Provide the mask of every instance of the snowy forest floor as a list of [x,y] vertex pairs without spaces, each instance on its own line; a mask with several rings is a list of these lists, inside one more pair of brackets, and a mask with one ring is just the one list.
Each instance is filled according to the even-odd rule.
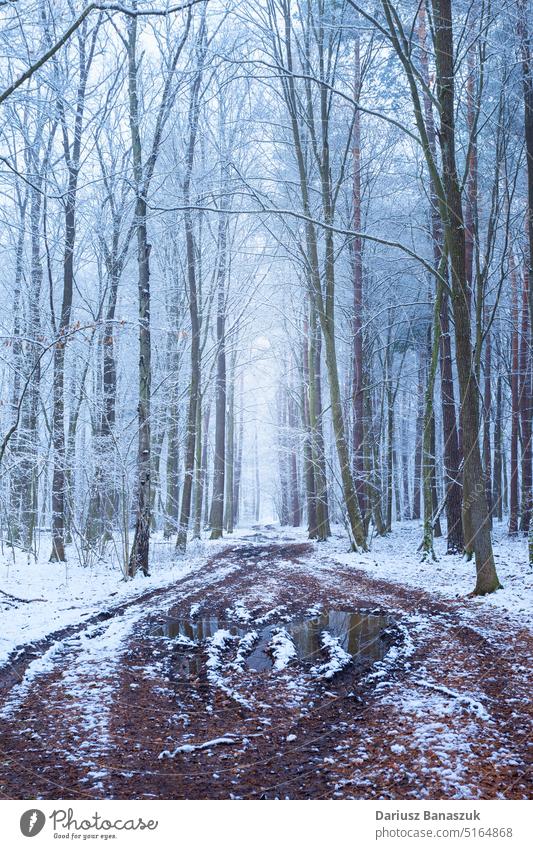
[[[104,565],[94,567],[11,564],[0,567],[0,603],[10,624],[2,633],[0,678],[1,794],[4,798],[360,798],[405,799],[527,798],[531,793],[530,608],[531,573],[527,570],[525,541],[510,541],[496,530],[496,556],[504,591],[483,599],[468,598],[474,582],[474,566],[458,557],[439,556],[438,563],[421,564],[416,549],[421,533],[417,523],[403,523],[386,539],[376,540],[369,554],[346,554],[346,540],[338,534],[329,544],[310,544],[302,531],[258,526],[215,544],[204,544],[185,560],[161,562],[151,578],[117,584],[117,572]],[[288,625],[333,609],[341,611],[371,611],[389,616],[381,660],[350,662],[338,647],[325,644],[322,661],[312,666],[295,659]],[[186,619],[195,622],[217,617],[220,627],[198,645],[160,635],[169,620]],[[274,667],[263,672],[248,668],[244,660],[265,628],[269,635]]]

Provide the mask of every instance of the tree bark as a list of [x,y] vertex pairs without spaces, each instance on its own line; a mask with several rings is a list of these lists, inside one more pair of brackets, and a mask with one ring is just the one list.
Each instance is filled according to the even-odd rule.
[[225,456],[226,436],[226,354],[225,331],[225,293],[227,225],[225,216],[221,215],[219,221],[218,246],[219,254],[217,276],[217,310],[216,327],[217,349],[216,397],[215,408],[215,445],[212,498],[210,516],[211,540],[219,539],[223,533],[224,511],[225,473],[226,460]]
[[[366,510],[365,462],[364,452],[365,440],[365,408],[363,378],[363,337],[362,322],[363,300],[363,272],[362,241],[361,236],[355,236],[352,243],[353,261],[353,455],[355,484],[361,514],[365,516]],[[356,107],[354,116],[352,153],[353,165],[353,227],[358,234],[361,230],[361,206],[362,202],[361,185],[361,111]],[[361,87],[361,74],[360,41],[357,31],[354,40],[354,99],[359,102]]]
[[74,250],[76,235],[76,211],[86,88],[89,71],[94,53],[98,26],[93,31],[87,48],[86,42],[87,34],[85,23],[78,41],[79,59],[78,66],[79,76],[75,107],[74,129],[72,143],[69,139],[65,113],[65,104],[60,96],[58,103],[63,134],[63,148],[68,174],[64,219],[63,289],[61,310],[56,330],[58,341],[54,348],[53,363],[53,414],[52,418],[53,452],[52,494],[51,502],[52,516],[52,549],[49,561],[65,561],[66,464],[65,427],[65,353],[67,341],[66,335],[71,322],[74,278]]
[[442,179],[445,203],[440,204],[451,271],[452,306],[454,319],[457,363],[460,390],[464,459],[463,490],[463,511],[469,511],[473,539],[464,541],[468,545],[472,542],[476,563],[476,582],[475,593],[481,595],[492,592],[500,587],[496,571],[492,549],[478,435],[479,422],[478,389],[475,385],[468,305],[468,286],[466,276],[465,235],[460,190],[455,157],[454,57],[451,0],[432,0],[435,34],[435,54],[441,123],[439,137],[442,160]]
[[520,413],[519,392],[519,317],[517,285],[517,272],[513,251],[511,250],[510,262],[511,292],[511,373],[510,377],[511,389],[511,445],[509,498],[510,504],[509,527],[509,533],[514,534],[518,533],[519,504],[519,480],[518,461]]
[[151,342],[150,319],[150,277],[149,258],[151,246],[148,242],[146,188],[143,171],[137,79],[138,70],[136,53],[137,35],[137,20],[133,17],[128,25],[128,63],[129,115],[136,196],[135,213],[137,249],[139,344],[138,449],[137,467],[138,475],[138,486],[136,502],[136,517],[134,537],[128,563],[128,576],[133,577],[139,569],[145,575],[149,575],[149,547],[151,516],[151,424],[150,415],[151,393]]
[[185,553],[190,516],[195,459],[197,408],[200,389],[201,357],[200,344],[201,323],[199,307],[193,219],[190,207],[191,197],[191,180],[194,161],[199,119],[199,91],[202,77],[205,48],[202,47],[192,88],[188,119],[188,140],[183,188],[184,202],[184,222],[186,249],[187,279],[191,328],[191,371],[186,431],[185,468],[176,550],[181,553]]
[[[447,553],[452,554],[462,551],[464,544],[462,522],[461,448],[459,442],[455,404],[455,394],[452,364],[451,339],[449,325],[449,301],[447,292],[443,290],[441,294],[440,333],[440,365],[442,422],[444,445],[444,457],[446,496],[447,542]],[[430,175],[431,230],[434,264],[435,269],[440,269],[444,241],[443,226],[440,213],[437,188],[434,178]],[[426,21],[424,5],[421,4],[418,16],[422,74],[425,84],[429,86],[430,81],[428,55],[426,45]],[[429,150],[434,161],[437,162],[436,135],[432,103],[427,91],[424,91],[423,100]],[[448,279],[448,265],[443,268],[443,278]],[[473,185],[470,180],[469,189]]]
[[519,399],[521,434],[521,452],[522,474],[521,483],[522,499],[520,521],[520,531],[527,535],[530,527],[532,507],[532,424],[533,412],[531,379],[532,381],[532,350],[530,346],[529,317],[529,278],[527,262],[524,268],[520,344],[520,372]]

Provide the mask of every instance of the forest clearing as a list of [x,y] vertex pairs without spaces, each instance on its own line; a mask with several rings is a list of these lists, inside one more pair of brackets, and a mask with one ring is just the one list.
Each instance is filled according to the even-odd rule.
[[529,0],[119,0],[0,0],[0,618],[0,795],[3,799],[198,799],[525,800],[531,796],[531,624],[533,571],[533,8]]

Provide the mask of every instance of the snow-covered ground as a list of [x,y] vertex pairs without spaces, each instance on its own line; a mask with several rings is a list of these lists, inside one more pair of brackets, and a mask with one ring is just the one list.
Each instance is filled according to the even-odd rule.
[[[412,521],[394,524],[392,533],[385,537],[376,537],[371,540],[369,553],[347,553],[345,537],[339,528],[336,535],[325,547],[332,558],[345,565],[353,565],[365,570],[370,577],[427,590],[431,594],[439,594],[447,598],[466,597],[475,587],[475,565],[473,561],[468,562],[464,557],[447,555],[445,537],[435,539],[435,553],[438,561],[422,562],[418,549],[422,536],[422,523]],[[480,608],[495,607],[512,615],[523,625],[532,627],[533,597],[533,573],[528,563],[527,540],[523,537],[509,537],[505,524],[496,523],[493,535],[493,547],[498,575],[504,589],[483,597],[472,597],[468,603]]]
[[[389,537],[372,540],[369,553],[349,552],[345,533],[339,526],[328,543],[308,543],[305,528],[247,527],[221,541],[191,544],[185,558],[176,558],[173,544],[153,537],[151,577],[124,582],[118,567],[104,561],[87,568],[76,563],[73,552],[68,565],[0,562],[0,600],[6,622],[0,641],[3,658],[14,648],[70,624],[83,625],[65,637],[40,646],[0,707],[0,723],[14,753],[13,793],[27,794],[27,761],[20,770],[17,759],[29,757],[43,780],[37,792],[46,797],[62,785],[65,766],[77,776],[79,792],[108,797],[137,794],[136,776],[143,771],[146,797],[198,792],[213,797],[253,798],[256,792],[306,797],[454,798],[525,798],[529,634],[517,625],[529,623],[531,584],[525,539],[508,540],[504,528],[496,528],[495,545],[499,574],[506,588],[485,599],[468,598],[474,583],[475,565],[444,554],[444,540],[436,540],[437,562],[420,562],[420,523],[397,524]],[[347,611],[352,603],[364,610],[388,611],[393,620],[394,642],[360,679],[344,646],[327,629],[321,632],[322,655],[312,668],[300,662],[288,621],[319,615],[330,606]],[[230,629],[223,618],[197,652],[189,639],[177,655],[174,641],[160,640],[152,625],[171,610],[181,616],[221,615],[239,626]],[[272,666],[259,671],[245,659],[266,639]],[[260,759],[275,765],[268,775],[249,773],[260,748]],[[92,614],[121,605],[121,615],[87,623]],[[176,658],[190,649],[196,663],[185,673]],[[190,768],[198,783],[184,785]],[[228,779],[228,758],[236,767]],[[203,788],[204,772],[213,779]],[[231,548],[208,565],[210,557]]]
[[[146,578],[140,575],[129,581],[124,580],[116,558],[94,562],[91,566],[80,565],[74,549],[69,550],[67,564],[49,563],[46,557],[49,547],[46,540],[41,544],[42,558],[28,563],[25,553],[17,551],[14,559],[11,550],[6,548],[0,560],[0,611],[4,613],[0,639],[0,665],[5,662],[16,646],[38,640],[55,630],[85,621],[103,609],[116,606],[149,590],[167,586],[191,572],[201,568],[210,556],[225,546],[257,538],[306,541],[305,529],[270,527],[259,529],[242,527],[231,536],[216,542],[204,541],[191,543],[184,558],[176,558],[173,541],[165,541],[160,534],[152,538],[151,575]],[[337,527],[333,538],[326,544],[316,544],[317,559],[329,558],[337,562],[363,569],[372,577],[419,588],[450,598],[467,596],[473,589],[475,581],[475,565],[462,557],[445,555],[445,538],[435,540],[436,562],[422,562],[418,549],[422,530],[419,522],[403,522],[395,525],[390,536],[372,539],[369,553],[349,553],[344,529]],[[522,624],[531,626],[533,603],[533,574],[527,562],[527,541],[522,537],[509,539],[504,525],[495,525],[494,548],[498,572],[503,589],[489,596],[470,599],[469,603],[479,607],[494,606],[516,617]]]
[[212,554],[229,544],[229,540],[192,542],[185,557],[176,558],[173,541],[166,541],[159,534],[151,540],[151,574],[147,578],[139,574],[134,580],[124,580],[117,558],[96,561],[90,566],[81,566],[74,549],[67,550],[67,563],[49,563],[45,554],[51,547],[43,542],[41,546],[42,557],[29,563],[24,552],[17,551],[14,561],[11,550],[5,549],[4,556],[0,558],[0,611],[2,615],[2,628],[0,632],[0,665],[5,663],[12,651],[18,646],[41,639],[52,632],[84,621],[103,610],[113,607],[153,589],[168,586],[188,574],[201,568]]

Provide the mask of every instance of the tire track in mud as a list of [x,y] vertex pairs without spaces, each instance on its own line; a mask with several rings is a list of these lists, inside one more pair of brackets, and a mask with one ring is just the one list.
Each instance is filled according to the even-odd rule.
[[[81,633],[88,628],[99,623],[105,623],[114,617],[122,615],[125,611],[137,605],[143,604],[155,599],[163,597],[173,591],[175,584],[152,589],[89,616],[81,622],[60,628],[51,632],[42,638],[19,645],[12,651],[6,661],[0,667],[0,700],[4,699],[12,687],[21,681],[29,665],[37,658],[41,656],[55,644]],[[234,551],[234,546],[230,545],[208,560],[203,568],[203,572],[215,568],[222,558]],[[185,582],[189,582],[198,576],[194,573],[177,580],[180,586]]]
[[[237,570],[243,560],[245,565],[258,552],[255,546],[229,544],[206,561],[202,569],[178,579],[173,585],[153,589],[89,617],[80,623],[54,631],[42,639],[19,647],[12,653],[10,661],[0,669],[0,705],[9,711],[8,717],[0,720],[1,740],[0,793],[11,799],[11,784],[25,788],[15,795],[28,798],[34,795],[70,798],[96,795],[85,787],[87,776],[79,774],[74,753],[86,743],[75,734],[73,740],[63,721],[67,715],[77,733],[72,707],[77,703],[66,692],[62,703],[57,694],[71,659],[75,666],[77,642],[87,636],[93,641],[105,640],[109,627],[123,619],[130,612],[138,612],[141,617],[146,617],[155,605],[171,609],[178,600],[204,598],[207,586],[214,587],[217,581],[226,579],[228,572]],[[99,690],[114,683],[105,679],[98,671],[93,682],[86,682],[86,691]],[[37,671],[30,690],[27,680],[33,678],[32,671],[48,654],[51,668]],[[26,688],[19,705],[17,692],[22,686]],[[24,744],[24,738],[33,741],[30,746]],[[54,760],[59,761],[59,767],[54,767]],[[14,705],[10,711],[10,698]],[[82,767],[87,773],[87,763]],[[262,553],[269,547],[262,546]]]
[[[446,600],[372,578],[356,568],[336,565],[319,545],[270,541],[264,544],[230,546],[211,559],[204,569],[180,580],[174,587],[155,590],[113,609],[115,621],[136,615],[114,667],[89,670],[72,698],[78,646],[70,644],[54,669],[43,674],[5,728],[0,792],[9,797],[88,798],[424,798],[522,798],[531,791],[527,771],[527,657],[532,637],[524,630],[515,630],[498,615],[474,610],[466,600]],[[395,616],[412,646],[381,668],[348,668],[329,681],[318,681],[297,664],[276,674],[233,669],[231,651],[222,655],[226,692],[209,679],[204,648],[196,652],[197,669],[185,675],[183,649],[171,640],[154,639],[154,629],[169,617],[188,616],[192,606],[221,620],[244,610],[247,629],[273,609],[271,620],[281,623],[304,615],[310,608],[379,609]],[[102,707],[103,729],[80,729],[84,696],[88,701],[108,693],[110,703]],[[109,620],[94,619],[95,641],[105,641]],[[66,640],[87,632],[89,623],[82,623]],[[171,759],[159,755],[186,746]],[[226,741],[201,749],[197,746],[222,738]],[[247,708],[232,695],[232,691],[250,703]]]

